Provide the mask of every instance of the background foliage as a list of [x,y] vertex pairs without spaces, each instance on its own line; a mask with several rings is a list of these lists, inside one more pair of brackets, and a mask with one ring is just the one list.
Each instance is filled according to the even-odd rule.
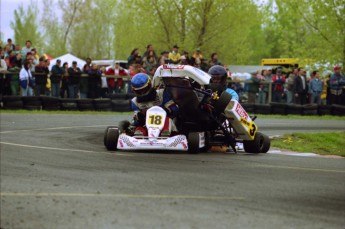
[[[148,44],[153,44],[155,49],[159,53],[163,50],[170,50],[174,44],[180,45],[180,51],[187,50],[191,55],[196,48],[200,48],[206,57],[210,58],[211,53],[217,52],[221,61],[225,64],[260,64],[261,58],[269,58],[290,57],[303,59],[307,58],[319,63],[341,64],[345,65],[345,5],[343,0],[270,0],[260,3],[256,0],[125,0],[58,0],[58,4],[52,0],[44,0],[39,9],[36,2],[31,1],[31,6],[26,9],[21,6],[13,12],[14,16],[11,26],[14,31],[14,42],[24,45],[26,40],[30,39],[38,50],[54,56],[58,56],[69,52],[82,58],[91,57],[95,59],[126,59],[131,51],[135,48],[139,48],[142,55]],[[63,14],[56,14],[56,8]],[[7,38],[0,37],[4,43]]]

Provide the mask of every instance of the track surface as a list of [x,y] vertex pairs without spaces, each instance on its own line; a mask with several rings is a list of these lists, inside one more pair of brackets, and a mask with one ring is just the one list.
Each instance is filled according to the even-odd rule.
[[[178,152],[122,152],[108,153],[103,146],[103,135],[105,127],[129,118],[128,116],[90,115],[0,114],[1,120],[1,229],[88,228],[312,228],[345,228],[345,160],[320,157],[300,157],[272,154],[273,150],[267,154],[253,155],[242,153],[235,154],[217,153],[209,153],[194,155]],[[345,129],[344,121],[293,120],[263,119],[258,118],[256,122],[263,133],[271,135],[301,131],[332,131]]]

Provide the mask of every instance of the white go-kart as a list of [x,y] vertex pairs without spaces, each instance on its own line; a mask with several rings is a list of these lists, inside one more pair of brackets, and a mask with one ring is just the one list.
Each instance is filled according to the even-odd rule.
[[[156,106],[149,109],[146,114],[146,120],[147,136],[136,136],[130,130],[128,121],[121,128],[114,126],[110,126],[106,129],[104,137],[104,144],[108,150],[166,150],[187,151],[190,153],[206,152],[211,146],[226,146],[233,151],[238,152],[236,145],[243,144],[243,150],[248,153],[267,153],[270,147],[270,140],[268,136],[258,131],[258,127],[254,121],[256,117],[250,116],[237,100],[232,100],[232,96],[225,91],[217,91],[211,87],[210,82],[211,77],[206,73],[192,66],[176,65],[162,65],[157,70],[154,77],[154,86],[164,88],[168,91],[179,108],[178,116],[173,121],[166,116],[166,112],[161,108]],[[172,131],[171,126],[176,126],[177,131]]]

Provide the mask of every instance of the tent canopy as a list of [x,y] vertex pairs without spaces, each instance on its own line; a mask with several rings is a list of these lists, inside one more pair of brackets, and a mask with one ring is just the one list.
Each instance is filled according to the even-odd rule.
[[57,58],[61,60],[61,68],[65,62],[67,62],[69,67],[73,66],[72,65],[72,62],[75,61],[77,62],[77,66],[82,70],[83,67],[86,63],[87,62],[73,55],[68,53],[62,56],[58,57],[55,58],[50,61],[49,70],[51,70],[54,65],[56,65]]

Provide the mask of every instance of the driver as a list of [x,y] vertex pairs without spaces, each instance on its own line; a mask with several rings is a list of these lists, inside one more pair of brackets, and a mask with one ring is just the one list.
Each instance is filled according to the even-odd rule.
[[171,119],[175,117],[178,111],[178,107],[171,98],[170,94],[163,89],[157,89],[157,90],[152,87],[151,79],[147,74],[143,73],[137,73],[131,80],[132,90],[136,96],[132,99],[131,103],[132,109],[134,112],[133,122],[132,125],[136,127],[134,135],[142,135],[146,136],[147,132],[146,128],[142,127],[145,125],[145,119],[146,111],[150,108],[154,106],[159,106],[163,108],[167,112],[167,116]]
[[237,100],[239,103],[239,96],[236,91],[230,88],[227,88],[227,77],[228,75],[226,70],[223,66],[219,65],[214,65],[209,69],[208,73],[211,77],[210,83],[210,87],[213,91],[217,91],[217,92],[220,97],[220,94],[224,91],[228,93],[232,96],[232,100]]

